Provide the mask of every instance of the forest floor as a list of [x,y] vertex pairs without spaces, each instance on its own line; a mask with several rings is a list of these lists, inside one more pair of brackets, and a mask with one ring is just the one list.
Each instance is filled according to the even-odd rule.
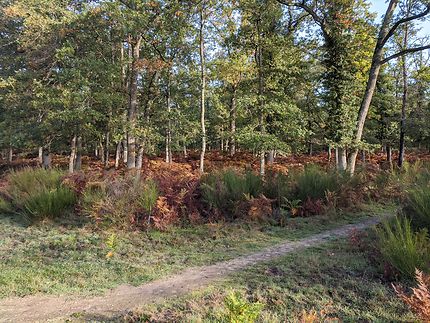
[[[199,259],[205,262],[215,262],[211,265],[191,268],[172,276],[135,287],[128,285],[122,285],[101,296],[94,297],[58,296],[35,295],[22,298],[8,298],[0,301],[0,320],[7,322],[47,320],[70,315],[75,313],[74,317],[79,320],[95,320],[98,314],[104,316],[99,320],[104,321],[116,314],[135,308],[140,305],[169,297],[180,295],[205,286],[228,274],[241,271],[247,267],[278,258],[287,254],[297,255],[301,254],[303,249],[320,245],[334,239],[350,235],[352,230],[361,230],[372,226],[380,221],[382,217],[378,216],[360,220],[358,223],[346,225],[327,230],[333,223],[324,227],[323,233],[313,234],[308,230],[308,237],[294,240],[294,234],[289,237],[277,237],[286,241],[265,248],[261,251],[238,257],[237,250],[228,256],[231,260],[219,262],[219,258],[205,259]],[[78,286],[80,277],[74,276],[72,272],[68,272],[70,280],[75,280]],[[6,258],[6,263],[2,260],[2,275],[9,262]],[[9,253],[3,253],[7,258],[13,256],[14,252],[10,249]],[[51,277],[59,279],[54,270],[50,270]],[[42,263],[48,261],[39,255],[39,259]],[[7,282],[6,277],[2,277],[1,282]],[[260,250],[264,244],[260,242],[258,246]],[[14,276],[18,279],[24,275],[20,274]],[[55,254],[61,258],[61,252]],[[182,234],[177,237],[186,237]],[[316,222],[310,226],[315,227]],[[201,246],[201,241],[196,244]],[[25,268],[25,263],[20,265]],[[256,249],[255,243],[252,249]],[[241,240],[246,238],[242,236]]]

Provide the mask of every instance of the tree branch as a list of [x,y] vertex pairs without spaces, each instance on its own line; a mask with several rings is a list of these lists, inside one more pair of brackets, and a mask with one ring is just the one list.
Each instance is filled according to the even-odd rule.
[[428,49],[430,49],[430,44],[428,45],[412,48],[406,49],[401,51],[386,58],[381,61],[381,64],[384,64],[398,57],[404,56],[405,55],[409,53],[412,53],[425,50]]
[[301,2],[293,2],[286,0],[276,0],[280,3],[287,6],[297,7],[302,9],[309,13],[311,15],[315,22],[316,22],[320,25],[323,26],[324,22],[323,18],[319,17],[317,13],[310,7],[307,5],[306,5],[304,0]]
[[430,4],[428,4],[425,10],[422,12],[418,14],[398,20],[391,28],[387,34],[382,41],[382,45],[384,45],[395,32],[400,25],[408,22],[414,20],[419,19],[424,17],[430,13]]

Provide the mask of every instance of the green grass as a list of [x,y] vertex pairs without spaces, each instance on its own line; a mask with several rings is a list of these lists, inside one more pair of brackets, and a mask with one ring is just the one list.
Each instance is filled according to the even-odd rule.
[[[225,322],[226,312],[225,300],[233,291],[245,297],[250,304],[259,303],[265,305],[257,322],[299,322],[303,312],[324,312],[325,318],[338,318],[342,322],[413,322],[417,321],[411,312],[397,299],[390,284],[381,282],[381,268],[370,261],[367,254],[344,239],[331,242],[319,247],[286,256],[278,260],[256,266],[244,271],[233,275],[226,281],[179,299],[169,300],[161,304],[148,305],[127,316],[134,319],[152,318],[154,322],[174,321],[179,322]],[[106,316],[100,320],[108,321]],[[121,321],[124,317],[113,319]]]
[[[287,239],[297,239],[338,226],[359,221],[369,215],[374,215],[382,212],[380,207],[372,207],[360,213],[334,217],[325,216],[310,218],[289,219],[286,227],[279,227],[233,223],[179,228],[173,228],[166,232],[151,231],[147,232],[133,232],[119,231],[115,232],[115,246],[112,258],[105,256],[112,251],[111,245],[112,231],[100,231],[88,225],[79,226],[75,223],[43,222],[27,227],[15,221],[10,217],[0,216],[0,298],[38,294],[97,294],[124,283],[138,285],[183,269],[187,267],[208,264],[227,259],[271,245]],[[394,213],[393,207],[386,207],[387,213]]]

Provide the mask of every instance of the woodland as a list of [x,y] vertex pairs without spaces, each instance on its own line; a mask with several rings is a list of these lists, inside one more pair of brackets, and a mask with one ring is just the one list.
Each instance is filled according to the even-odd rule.
[[[358,322],[430,322],[430,19],[430,1],[421,0],[0,0],[0,322],[29,322],[56,319],[69,322]],[[213,268],[219,268],[221,279],[210,279]],[[145,295],[148,286],[159,292]],[[102,305],[112,303],[112,310],[104,310]],[[184,290],[179,293],[168,279]],[[201,274],[189,274],[199,267]]]

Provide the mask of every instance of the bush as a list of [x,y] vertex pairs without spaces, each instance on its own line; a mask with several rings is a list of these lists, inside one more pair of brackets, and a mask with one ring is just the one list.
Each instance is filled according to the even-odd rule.
[[266,177],[264,185],[264,195],[268,198],[275,200],[278,207],[282,207],[286,201],[294,200],[292,188],[291,178],[283,173],[279,173],[271,172]]
[[223,215],[229,217],[237,214],[236,206],[241,202],[251,198],[259,197],[263,189],[263,181],[259,176],[249,171],[243,175],[231,169],[227,169],[209,174],[203,178],[200,186],[203,202],[207,204],[210,208],[219,212]]
[[243,298],[239,292],[234,292],[236,293],[232,293],[225,298],[224,303],[226,307],[227,313],[222,321],[233,323],[252,323],[256,321],[260,315],[264,305],[258,302],[252,303]]
[[316,200],[325,198],[327,192],[336,192],[340,190],[341,185],[339,175],[333,172],[326,172],[315,166],[307,166],[304,171],[295,175],[295,197],[293,198],[303,201],[310,199]]
[[64,187],[59,187],[50,191],[44,190],[39,193],[29,197],[23,204],[23,206],[26,211],[33,219],[37,218],[41,219],[46,218],[55,218],[61,216],[66,210],[71,208],[76,202],[76,197],[73,191],[68,188]]
[[12,208],[22,212],[31,219],[34,220],[59,217],[72,208],[76,201],[76,195],[74,191],[64,185],[62,180],[63,176],[62,172],[58,170],[32,169],[28,168],[23,170],[10,173],[7,178],[8,182],[7,194],[10,196],[10,203]]
[[107,179],[103,182],[89,183],[83,194],[83,212],[93,218],[99,223],[102,223],[108,226],[113,226],[121,228],[126,228],[132,225],[137,226],[147,226],[149,222],[159,196],[158,195],[158,186],[153,180],[141,181],[136,182],[135,177],[125,177],[112,180]]
[[412,230],[410,221],[404,217],[396,217],[393,223],[385,222],[381,228],[377,229],[377,233],[379,240],[379,244],[381,252],[386,261],[399,271],[403,275],[409,278],[413,278],[415,273],[416,268],[423,271],[428,272],[430,261],[430,242],[428,236],[427,230],[424,229],[416,233]]
[[430,231],[430,187],[426,185],[419,188],[410,190],[408,193],[407,209],[411,211],[410,215],[412,219],[413,225],[419,228],[426,228]]

